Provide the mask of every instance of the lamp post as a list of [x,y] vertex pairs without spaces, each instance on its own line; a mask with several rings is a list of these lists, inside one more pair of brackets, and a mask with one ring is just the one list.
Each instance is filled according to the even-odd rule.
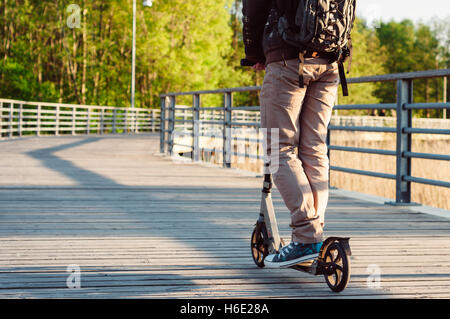
[[[132,70],[131,89],[131,107],[134,108],[135,106],[135,73],[136,51],[136,0],[133,0],[133,22],[132,31],[133,35],[132,42]],[[143,2],[143,6],[146,7],[151,7],[152,5],[152,1],[150,0],[144,0]]]

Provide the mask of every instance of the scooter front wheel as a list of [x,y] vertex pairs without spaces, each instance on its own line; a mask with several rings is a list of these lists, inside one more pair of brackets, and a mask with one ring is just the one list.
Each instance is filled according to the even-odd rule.
[[263,268],[264,266],[264,260],[268,253],[268,248],[265,242],[265,237],[263,233],[265,231],[265,227],[264,223],[257,223],[252,233],[251,240],[251,249],[252,255],[254,262],[258,267]]
[[327,284],[331,290],[335,292],[339,292],[343,291],[346,287],[349,281],[350,277],[350,260],[347,255],[344,249],[339,242],[334,242],[327,247],[324,257],[325,269],[324,276]]

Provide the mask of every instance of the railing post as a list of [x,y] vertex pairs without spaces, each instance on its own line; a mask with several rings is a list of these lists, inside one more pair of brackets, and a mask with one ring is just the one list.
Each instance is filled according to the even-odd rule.
[[19,113],[18,130],[18,135],[21,137],[23,134],[23,128],[22,130],[23,124],[23,104],[20,104],[19,107]]
[[104,108],[101,108],[101,112],[100,125],[100,134],[103,134],[104,130]]
[[128,107],[125,111],[125,116],[124,114],[125,120],[125,126],[124,133],[127,134],[128,132],[129,127],[128,124],[128,120],[129,112]]
[[43,107],[39,104],[37,107],[37,136],[40,136],[41,134],[41,107]]
[[160,153],[163,154],[165,153],[165,117],[166,101],[166,97],[161,97],[160,100],[161,105],[160,125]]
[[193,97],[193,114],[192,118],[193,124],[193,142],[192,159],[195,163],[196,162],[200,161],[200,107],[201,103],[199,94],[194,94]]
[[170,102],[168,112],[168,134],[167,138],[168,142],[168,152],[171,157],[173,150],[174,137],[175,121],[175,112],[176,100],[176,96],[170,96],[169,101],[170,99]]
[[14,103],[10,103],[9,116],[9,137],[11,138],[13,135],[13,130],[14,112]]
[[151,132],[156,132],[156,111],[155,109],[151,109],[151,119],[152,117],[151,126]]
[[[160,113],[162,113],[159,109],[159,113],[157,109],[156,113],[157,119],[159,122],[159,130],[161,130],[161,124],[162,118],[161,120],[162,114]],[[156,125],[156,131],[158,128],[158,121]]]
[[59,134],[59,129],[60,113],[60,106],[58,105],[56,106],[55,123],[55,136],[58,136]]
[[[443,81],[443,103],[447,103],[447,78],[448,77],[444,76]],[[445,108],[443,108],[443,119],[447,119],[447,109]]]
[[139,111],[140,110],[136,109],[134,111],[134,131],[136,134],[139,133]]
[[115,107],[113,110],[113,125],[112,130],[113,134],[116,134],[116,120],[117,116],[116,115],[117,111]]
[[72,109],[72,135],[75,135],[76,133],[76,106],[73,106]]
[[411,133],[405,133],[405,128],[412,128],[412,110],[403,108],[405,104],[413,102],[413,81],[411,80],[397,80],[397,106],[396,111],[397,115],[396,160],[396,198],[395,205],[406,205],[411,204],[411,182],[403,180],[403,176],[411,176],[411,158],[403,156],[404,152],[411,152]]
[[90,109],[88,106],[87,111],[87,122],[86,126],[88,127],[86,127],[87,135],[91,134],[90,133]]
[[0,140],[3,136],[3,102],[0,102]]
[[232,92],[228,92],[224,94],[224,114],[223,133],[222,131],[223,137],[223,167],[227,168],[231,168],[231,159],[232,151],[231,147],[232,143],[231,129],[232,115],[232,110],[231,110],[233,102]]

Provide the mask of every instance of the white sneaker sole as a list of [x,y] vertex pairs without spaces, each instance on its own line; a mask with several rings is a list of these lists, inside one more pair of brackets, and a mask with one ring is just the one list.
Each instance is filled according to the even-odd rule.
[[285,268],[290,267],[303,262],[317,258],[319,255],[319,253],[309,255],[305,256],[292,260],[283,262],[273,262],[264,260],[264,264],[269,268]]

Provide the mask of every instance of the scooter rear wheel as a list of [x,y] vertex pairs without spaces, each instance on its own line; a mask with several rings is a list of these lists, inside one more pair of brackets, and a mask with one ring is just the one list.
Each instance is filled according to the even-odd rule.
[[339,242],[334,242],[328,246],[324,256],[324,261],[327,265],[327,270],[324,276],[327,284],[331,290],[335,292],[339,292],[343,291],[346,287],[349,281],[350,277],[350,260],[346,254],[344,249]]

